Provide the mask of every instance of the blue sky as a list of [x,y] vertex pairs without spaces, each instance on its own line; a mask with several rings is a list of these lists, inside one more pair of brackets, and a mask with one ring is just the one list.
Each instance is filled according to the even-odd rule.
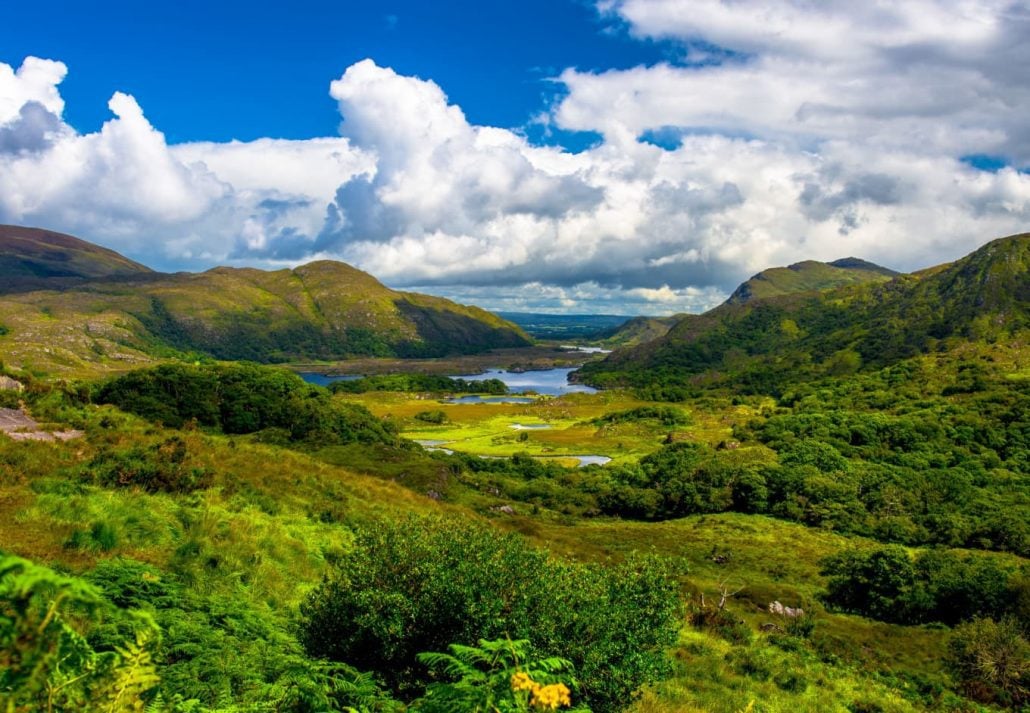
[[241,3],[188,1],[8,4],[0,28],[0,222],[41,226],[78,235],[163,270],[202,270],[220,264],[282,269],[314,259],[339,259],[367,270],[393,286],[419,289],[494,309],[649,314],[704,310],[719,303],[741,281],[766,267],[855,255],[903,271],[957,259],[992,238],[1028,230],[1030,214],[1030,10],[1022,0],[939,0],[812,3],[806,0],[561,0],[521,2]]
[[265,137],[300,139],[335,134],[340,117],[327,93],[328,83],[354,62],[370,57],[402,74],[434,79],[475,124],[526,128],[538,142],[557,141],[574,148],[597,139],[592,133],[546,135],[530,122],[563,90],[551,79],[566,67],[594,70],[631,67],[677,57],[674,42],[631,39],[625,24],[612,17],[602,18],[591,3],[574,0],[521,0],[517,2],[294,2],[287,11],[282,3],[185,0],[173,3],[122,1],[97,3],[15,3],[5,9],[0,34],[0,61],[16,65],[27,55],[61,59],[71,70],[61,89],[68,105],[64,118],[79,131],[94,131],[110,117],[105,103],[115,90],[133,94],[171,142],[249,140]]

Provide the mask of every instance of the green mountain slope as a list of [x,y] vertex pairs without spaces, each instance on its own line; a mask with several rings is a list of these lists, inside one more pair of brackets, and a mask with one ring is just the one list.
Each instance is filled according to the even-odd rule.
[[63,373],[129,368],[175,351],[204,354],[223,359],[245,359],[263,362],[322,359],[332,360],[355,356],[437,356],[478,352],[493,348],[527,346],[531,341],[520,328],[486,311],[430,296],[391,290],[366,273],[340,262],[320,261],[292,269],[274,271],[221,267],[197,274],[162,275],[151,273],[100,279],[70,286],[56,278],[36,278],[49,288],[0,296],[0,357],[10,365]]
[[883,367],[902,359],[955,345],[967,340],[1009,340],[1019,337],[1030,324],[1030,233],[995,240],[957,262],[888,280],[851,284],[818,293],[802,292],[726,303],[708,313],[683,317],[663,338],[633,348],[618,350],[605,360],[585,366],[580,375],[586,381],[597,384],[696,384],[706,382],[727,382],[769,393],[806,376],[850,373],[866,367]]
[[[738,287],[727,300],[727,304],[744,304],[757,300],[797,293],[823,291],[847,285],[867,283],[885,282],[900,274],[894,271],[857,258],[850,257],[827,263],[812,261],[804,261],[785,267],[770,268],[755,275]],[[632,347],[651,342],[665,336],[677,324],[691,316],[682,314],[666,317],[637,317],[601,335],[605,344],[614,347]]]
[[900,274],[891,270],[857,258],[850,257],[827,263],[809,260],[782,267],[771,268],[758,273],[738,287],[727,301],[732,304],[742,304],[753,300],[806,291],[822,291],[850,284],[886,281]]
[[667,317],[654,317],[644,316],[634,317],[618,327],[608,330],[601,335],[603,342],[607,345],[613,347],[620,347],[633,346],[656,340],[666,335],[669,331],[685,315],[675,315]]
[[153,272],[149,268],[134,262],[115,252],[68,235],[42,229],[0,224],[0,279],[0,293],[12,292],[56,286],[66,286],[94,279],[137,276]]

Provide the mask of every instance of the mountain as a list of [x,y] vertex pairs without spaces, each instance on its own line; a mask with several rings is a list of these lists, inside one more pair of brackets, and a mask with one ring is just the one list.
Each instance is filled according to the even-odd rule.
[[757,274],[739,286],[727,301],[732,304],[740,304],[753,300],[806,291],[822,291],[850,284],[888,280],[900,274],[894,271],[857,258],[850,257],[827,263],[809,260],[782,267],[771,268]]
[[779,293],[765,298],[752,296],[743,301],[730,301],[702,315],[686,315],[664,337],[632,348],[616,350],[604,360],[585,366],[578,374],[586,383],[631,385],[725,383],[770,393],[795,380],[825,374],[845,374],[865,368],[880,368],[917,355],[943,349],[972,340],[1013,340],[1030,327],[1030,233],[995,240],[956,262],[887,280],[873,279],[818,292]]
[[[883,282],[891,279],[900,273],[854,257],[849,257],[826,263],[814,261],[804,261],[785,267],[770,268],[755,275],[737,287],[727,300],[727,304],[741,304],[777,296],[805,292],[823,291],[846,285],[870,282]],[[599,335],[606,345],[614,347],[632,347],[654,341],[664,336],[678,323],[689,316],[681,314],[667,317],[636,317]]]
[[59,286],[69,286],[90,280],[132,277],[153,273],[150,269],[113,251],[65,234],[36,228],[0,224],[0,274],[4,278],[0,285],[0,293],[17,292]]
[[[392,290],[368,274],[340,262],[318,261],[293,269],[266,271],[249,268],[218,267],[202,273],[158,274],[113,253],[72,238],[67,238],[68,262],[84,266],[70,287],[66,275],[36,276],[37,289],[0,297],[0,358],[10,364],[63,373],[128,368],[161,355],[186,352],[219,358],[274,362],[306,360],[333,360],[354,356],[438,356],[481,352],[491,348],[527,346],[531,341],[520,328],[484,310],[432,296]],[[29,265],[43,249],[32,243],[23,257],[17,250],[19,244],[11,240],[10,264]],[[40,243],[57,251],[62,243],[45,238]],[[96,277],[85,273],[88,265]]]

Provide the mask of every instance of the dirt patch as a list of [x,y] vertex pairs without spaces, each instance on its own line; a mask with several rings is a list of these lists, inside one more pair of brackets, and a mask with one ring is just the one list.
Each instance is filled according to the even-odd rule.
[[13,440],[66,441],[83,436],[83,432],[70,429],[52,432],[43,430],[37,422],[23,410],[19,409],[0,408],[0,431]]

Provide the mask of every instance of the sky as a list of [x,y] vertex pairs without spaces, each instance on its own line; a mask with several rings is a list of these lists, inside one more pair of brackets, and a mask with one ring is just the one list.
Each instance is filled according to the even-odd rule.
[[77,235],[162,270],[200,270],[223,264],[278,269],[317,259],[340,259],[369,271],[394,288],[416,289],[499,310],[653,314],[702,311],[718,304],[740,281],[769,266],[856,256],[904,271],[957,259],[993,238],[1030,230],[1030,3],[1025,0],[908,0],[904,3],[790,0],[533,0],[521,2],[374,2],[218,3],[187,1],[18,4],[5,8],[0,26],[0,222],[44,227]]

